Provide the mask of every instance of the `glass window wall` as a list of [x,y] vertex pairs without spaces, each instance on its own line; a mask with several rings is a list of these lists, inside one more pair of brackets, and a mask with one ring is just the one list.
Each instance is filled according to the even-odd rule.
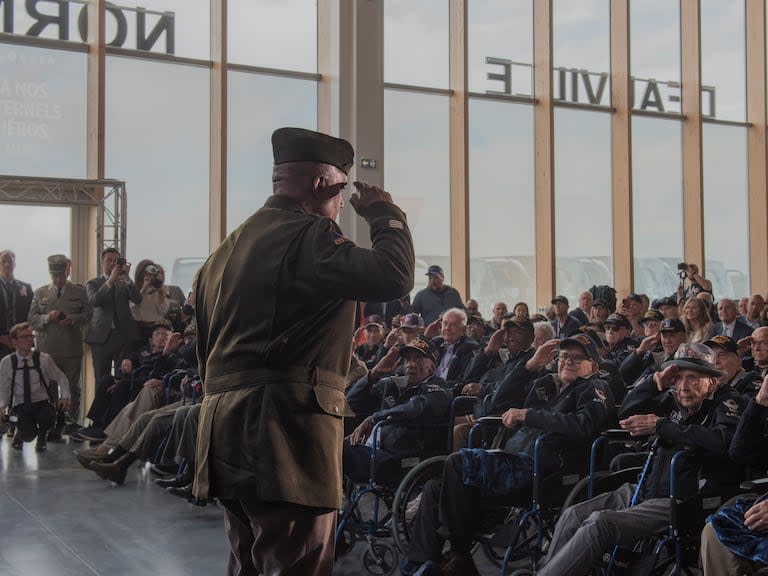
[[701,0],[701,44],[702,106],[702,115],[722,120],[741,121],[746,120],[746,57],[745,34],[745,0]]

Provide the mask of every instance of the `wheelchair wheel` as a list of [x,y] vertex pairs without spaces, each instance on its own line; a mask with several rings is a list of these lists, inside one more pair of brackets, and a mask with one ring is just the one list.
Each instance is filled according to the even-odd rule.
[[396,491],[392,508],[392,533],[396,545],[401,554],[406,554],[410,540],[423,488],[427,481],[441,476],[447,455],[433,457],[423,461],[413,468],[401,481]]
[[363,566],[366,573],[375,576],[390,576],[394,574],[398,566],[398,553],[396,547],[390,544],[379,542],[375,542],[370,544],[364,552],[362,558]]
[[[590,479],[589,476],[582,478],[574,485],[563,503],[562,510],[564,510],[573,505],[586,501],[588,498],[588,492]],[[597,471],[595,475],[595,483],[599,485],[600,481],[601,480],[609,475],[608,471]]]

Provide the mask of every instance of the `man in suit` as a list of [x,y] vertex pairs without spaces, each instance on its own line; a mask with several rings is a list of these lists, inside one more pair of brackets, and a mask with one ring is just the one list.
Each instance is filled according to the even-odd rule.
[[105,376],[111,374],[113,361],[120,370],[120,360],[129,354],[135,346],[139,336],[137,324],[131,313],[129,302],[137,304],[143,299],[140,291],[130,277],[130,264],[123,261],[119,265],[120,253],[116,248],[105,248],[101,255],[102,275],[87,281],[86,288],[89,300],[94,312],[84,341],[91,345],[95,378],[98,382]]
[[[80,379],[83,353],[83,332],[90,322],[93,312],[85,287],[68,281],[71,263],[67,257],[59,254],[48,257],[48,265],[52,283],[39,288],[35,291],[28,319],[36,334],[37,349],[50,355],[58,367],[67,377],[71,398],[67,414],[72,422],[79,422],[81,397]],[[55,427],[48,439],[54,439],[61,431]]]
[[9,331],[14,325],[26,321],[29,311],[33,296],[33,291],[31,285],[14,278],[14,272],[16,264],[15,253],[10,250],[2,250],[0,254],[0,359],[13,351],[10,339]]
[[594,299],[592,293],[588,291],[585,291],[580,294],[578,299],[579,305],[569,314],[578,321],[580,325],[587,325],[590,321],[591,310],[593,305]]
[[220,245],[201,270],[196,287],[199,369],[205,392],[199,422],[194,495],[202,499],[217,497],[226,510],[226,526],[231,546],[229,574],[269,574],[275,576],[331,576],[333,564],[336,514],[341,505],[343,418],[348,412],[344,397],[357,301],[387,302],[404,296],[413,288],[415,259],[405,215],[382,189],[357,181],[349,203],[369,224],[373,249],[360,248],[344,236],[335,221],[343,205],[342,194],[355,154],[347,141],[299,128],[281,128],[273,133],[273,195]]
[[738,342],[738,341],[751,335],[754,329],[745,322],[737,317],[738,312],[736,304],[733,300],[723,298],[717,303],[717,312],[721,322],[716,323],[713,330],[713,335],[721,335],[729,337]]

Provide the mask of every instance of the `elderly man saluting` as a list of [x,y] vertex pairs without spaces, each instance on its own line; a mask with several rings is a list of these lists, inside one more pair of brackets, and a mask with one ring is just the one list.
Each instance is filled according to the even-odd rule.
[[344,394],[351,349],[356,300],[380,302],[398,299],[413,289],[415,254],[405,215],[382,189],[359,182],[349,202],[370,225],[372,249],[360,248],[344,236],[335,221],[344,204],[342,194],[355,153],[347,141],[299,128],[281,128],[273,133],[273,195],[217,248],[201,270],[197,286],[198,355],[205,392],[200,418],[194,493],[199,498],[217,497],[226,509],[226,526],[231,545],[229,575],[330,575],[332,571],[336,512],[341,503],[343,417],[347,411]]

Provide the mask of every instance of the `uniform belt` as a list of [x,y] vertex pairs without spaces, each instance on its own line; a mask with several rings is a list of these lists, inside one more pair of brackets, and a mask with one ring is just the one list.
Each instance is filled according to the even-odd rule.
[[313,385],[317,382],[344,390],[346,385],[345,378],[337,373],[323,368],[303,366],[294,366],[279,369],[275,368],[255,368],[205,379],[204,386],[205,394],[210,395],[265,384],[275,383],[296,384],[306,384]]

